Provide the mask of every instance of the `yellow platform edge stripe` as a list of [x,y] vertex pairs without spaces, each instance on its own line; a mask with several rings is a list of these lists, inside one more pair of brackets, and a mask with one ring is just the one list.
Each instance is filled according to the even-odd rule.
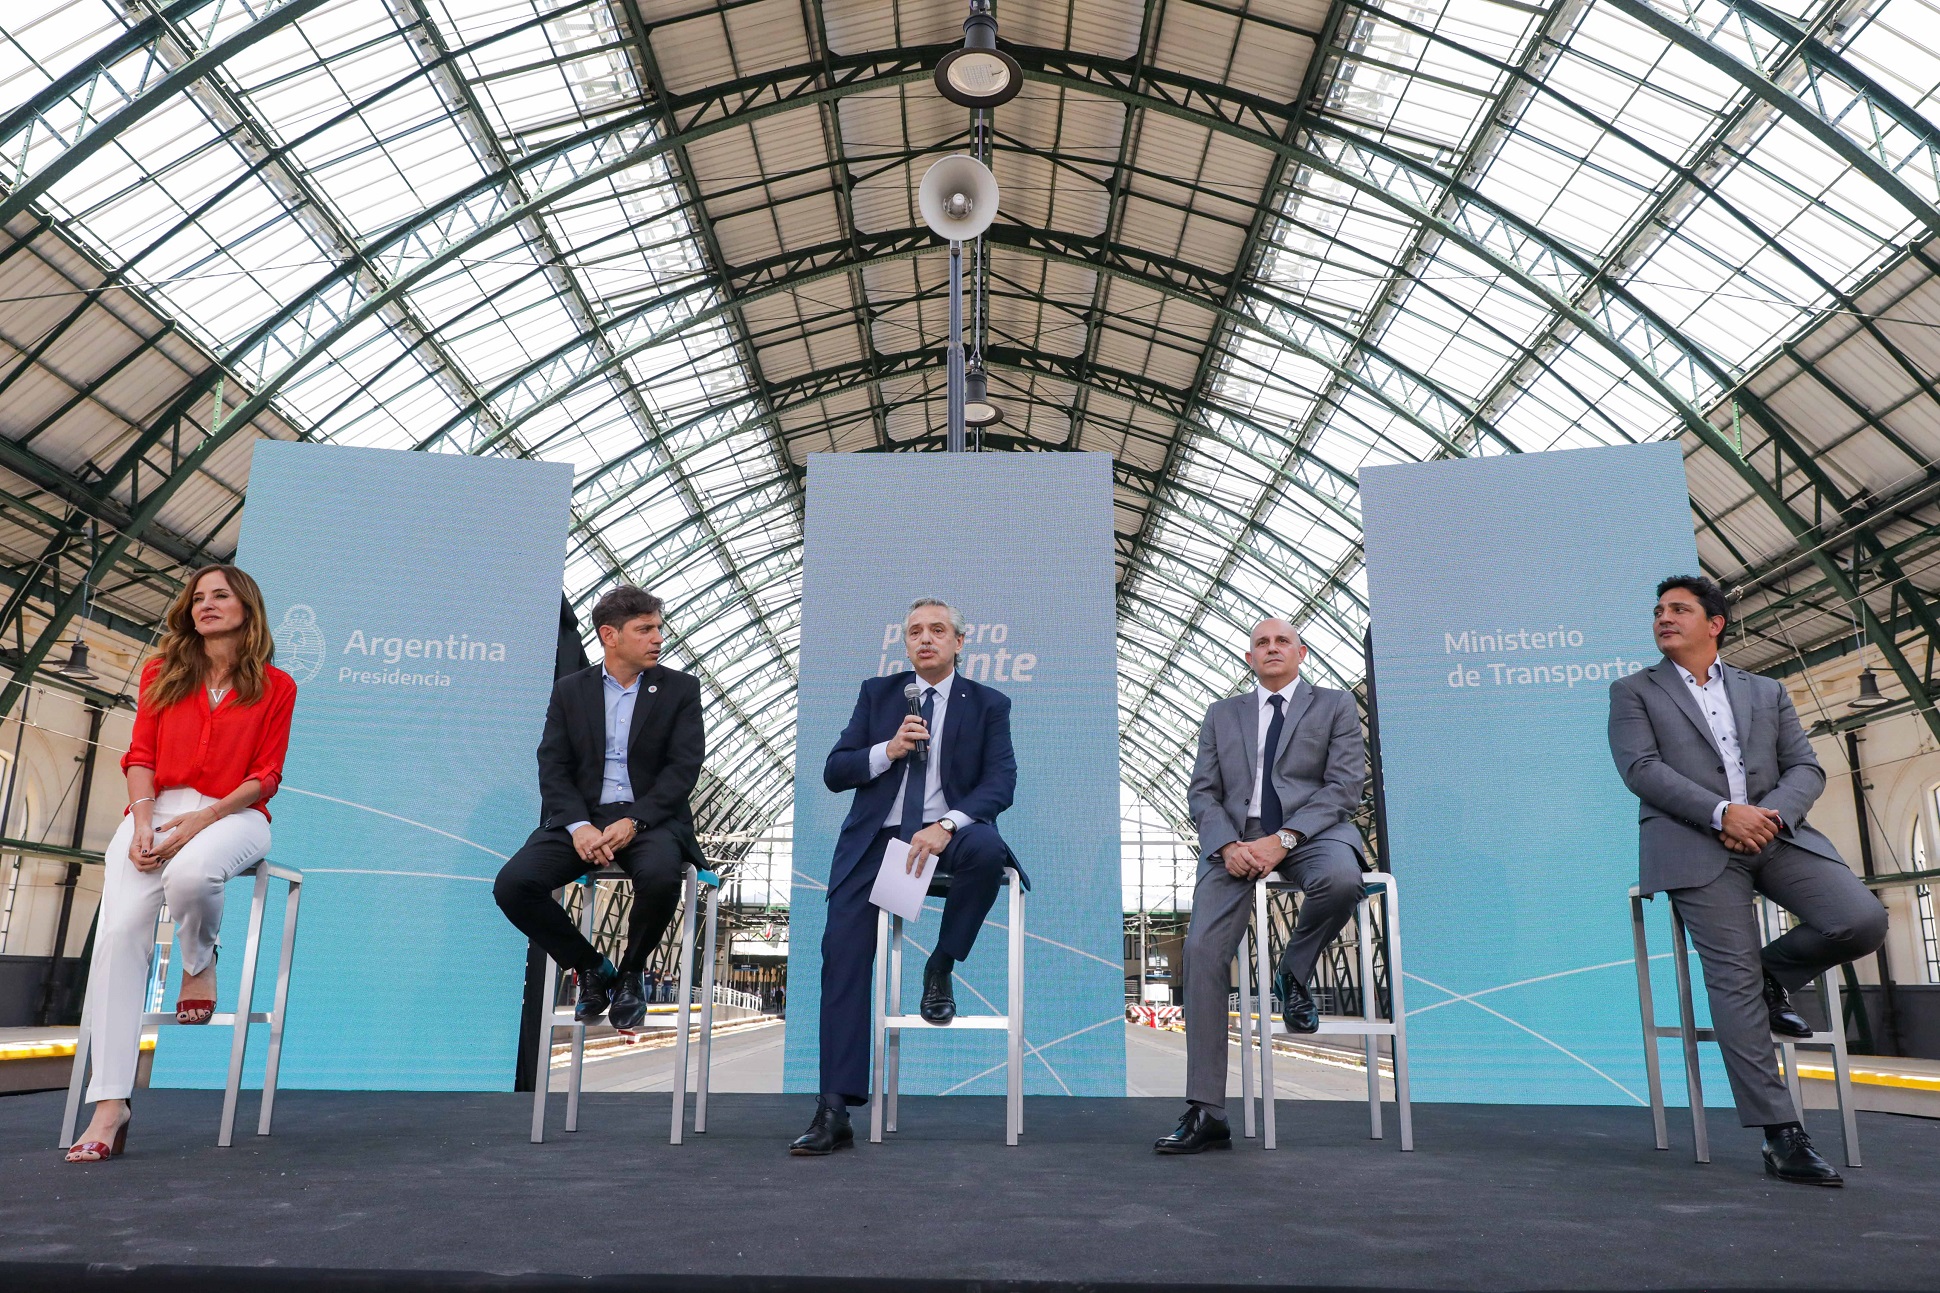
[[[76,1048],[76,1041],[49,1041],[25,1043],[0,1043],[0,1062],[15,1060],[35,1060],[65,1058],[73,1058]],[[144,1035],[141,1040],[140,1048],[144,1051],[153,1051],[156,1047],[157,1038],[152,1035]]]
[[[1849,1066],[1851,1081],[1857,1085],[1881,1086],[1912,1090],[1940,1092],[1940,1075],[1908,1074]],[[1835,1071],[1831,1065],[1800,1063],[1798,1067],[1801,1077],[1831,1081],[1835,1079]]]

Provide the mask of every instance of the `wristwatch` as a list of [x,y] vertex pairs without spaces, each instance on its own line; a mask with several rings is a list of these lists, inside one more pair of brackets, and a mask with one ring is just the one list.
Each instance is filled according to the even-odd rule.
[[1276,837],[1281,846],[1289,851],[1298,847],[1302,840],[1302,836],[1297,832],[1283,829],[1278,831]]
[[957,829],[956,824],[952,819],[945,817],[938,820],[936,824],[946,831],[946,833],[953,835]]

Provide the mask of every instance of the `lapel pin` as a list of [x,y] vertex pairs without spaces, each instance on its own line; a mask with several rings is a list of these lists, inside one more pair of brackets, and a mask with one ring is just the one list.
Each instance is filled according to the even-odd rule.
[[648,693],[652,694],[657,692],[657,685],[650,685],[647,689]]

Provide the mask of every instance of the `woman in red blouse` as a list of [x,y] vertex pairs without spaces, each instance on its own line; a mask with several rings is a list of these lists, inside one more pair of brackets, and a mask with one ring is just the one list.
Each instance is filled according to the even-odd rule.
[[175,943],[184,975],[176,1019],[183,1024],[205,1024],[216,1008],[216,947],[226,882],[267,855],[271,840],[266,804],[280,783],[297,687],[289,675],[271,665],[274,646],[261,593],[253,579],[235,566],[218,565],[199,570],[170,607],[160,655],[144,667],[130,748],[122,761],[131,806],[106,851],[104,887],[88,992],[94,1071],[87,1098],[96,1104],[90,1125],[66,1155],[71,1162],[102,1162],[124,1147],[139,1051],[140,1023],[153,960],[155,923],[164,900],[177,928]]

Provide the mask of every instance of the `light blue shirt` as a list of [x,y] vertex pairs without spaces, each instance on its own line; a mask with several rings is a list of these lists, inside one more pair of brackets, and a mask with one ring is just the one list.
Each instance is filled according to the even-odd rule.
[[[635,797],[631,786],[627,758],[627,749],[632,717],[640,686],[640,674],[632,685],[623,687],[602,667],[605,726],[604,760],[600,804],[631,802]],[[572,823],[566,828],[571,832],[591,823],[582,821]]]

